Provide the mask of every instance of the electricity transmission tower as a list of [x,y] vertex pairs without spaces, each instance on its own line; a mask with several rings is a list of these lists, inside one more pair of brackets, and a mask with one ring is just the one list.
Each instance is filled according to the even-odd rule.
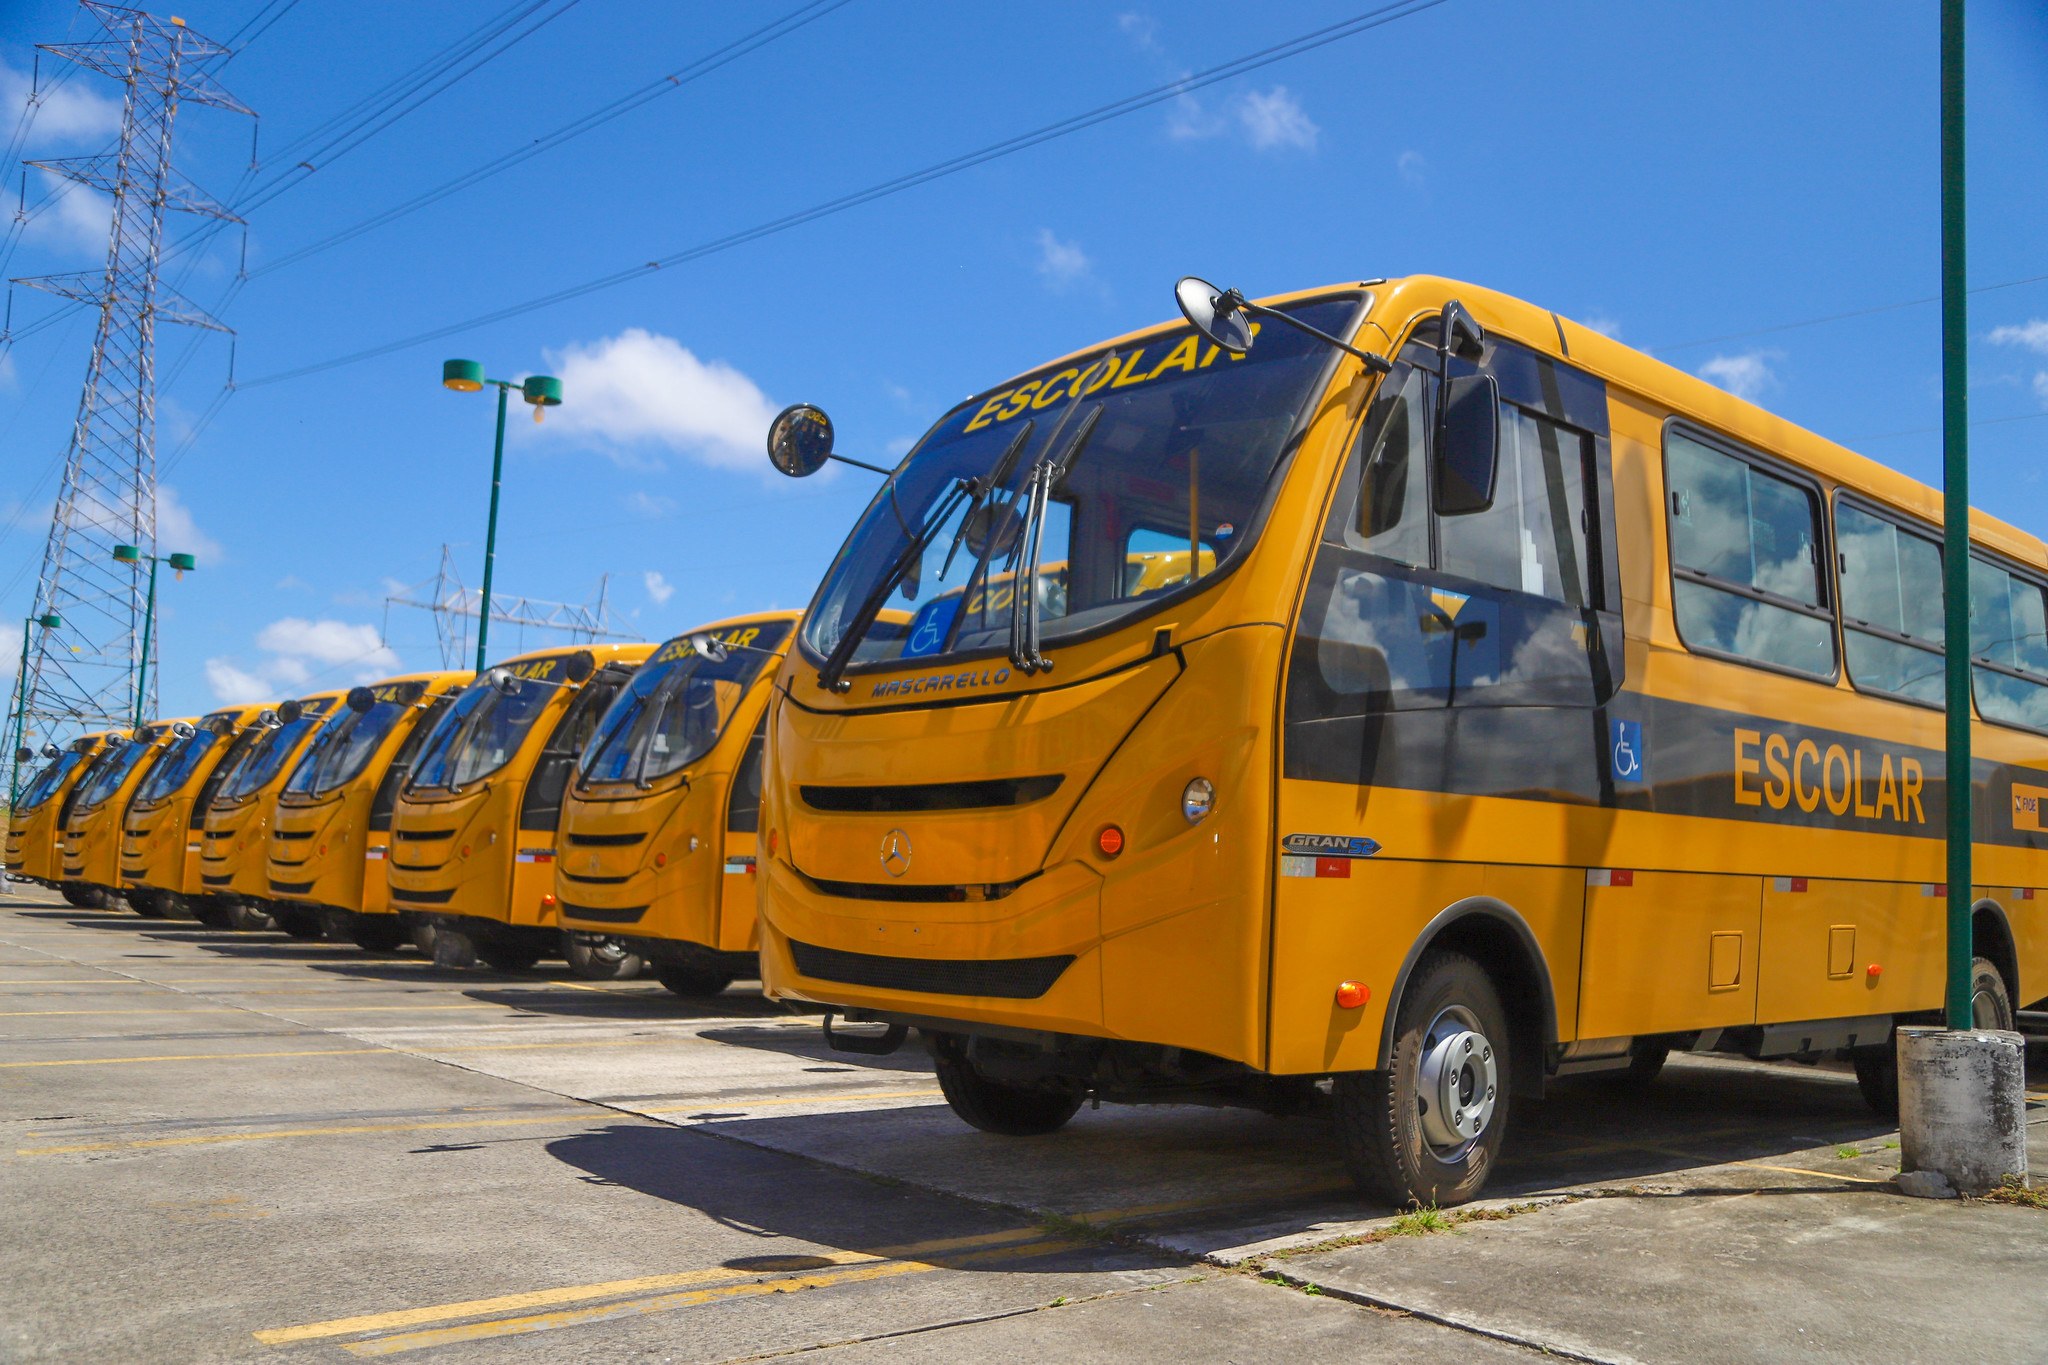
[[[433,613],[443,669],[465,668],[470,648],[467,633],[470,620],[481,614],[481,591],[464,587],[448,547],[444,543],[438,575],[385,598],[386,639],[390,606],[420,607]],[[601,577],[595,598],[581,606],[492,593],[490,621],[521,627],[521,637],[525,627],[568,633],[571,643],[604,639],[640,640],[608,605],[608,577]]]
[[104,29],[104,37],[40,49],[120,81],[126,89],[118,148],[108,153],[27,163],[105,193],[111,200],[111,227],[105,268],[14,281],[97,307],[98,325],[38,580],[34,612],[61,615],[61,628],[36,632],[28,656],[15,732],[32,748],[70,726],[122,728],[155,709],[156,674],[142,682],[140,629],[145,611],[143,572],[113,557],[116,545],[139,546],[144,562],[156,553],[155,326],[160,321],[229,330],[159,281],[165,210],[178,210],[233,222],[240,220],[178,176],[171,167],[172,126],[180,103],[195,103],[254,116],[207,75],[207,64],[229,52],[173,19],[86,0],[81,6]]

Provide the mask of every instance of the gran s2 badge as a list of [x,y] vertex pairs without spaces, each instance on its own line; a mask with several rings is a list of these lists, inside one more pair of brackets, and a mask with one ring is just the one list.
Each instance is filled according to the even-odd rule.
[[1378,842],[1367,837],[1296,833],[1281,839],[1281,875],[1289,877],[1327,878],[1348,879],[1351,875],[1351,865],[1354,860],[1370,858],[1382,849]]

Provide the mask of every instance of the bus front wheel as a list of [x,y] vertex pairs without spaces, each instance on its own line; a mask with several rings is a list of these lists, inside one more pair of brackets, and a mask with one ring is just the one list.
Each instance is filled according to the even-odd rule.
[[957,1039],[947,1038],[933,1049],[936,1074],[948,1104],[962,1121],[982,1131],[1009,1136],[1039,1136],[1055,1132],[1069,1121],[1085,1097],[1079,1087],[1029,1088],[993,1081],[976,1070]]
[[1508,1022],[1494,985],[1480,964],[1462,954],[1432,951],[1417,962],[1397,1014],[1389,1069],[1338,1076],[1334,1091],[1341,1142],[1349,1171],[1364,1191],[1396,1207],[1457,1205],[1477,1197],[1495,1164],[1506,1127],[1510,1070]]
[[641,976],[645,963],[621,938],[573,931],[563,931],[563,956],[575,976],[587,980],[628,980]]
[[675,994],[688,998],[707,998],[719,995],[729,986],[734,978],[730,974],[711,968],[687,964],[669,963],[658,966],[656,977],[666,989]]

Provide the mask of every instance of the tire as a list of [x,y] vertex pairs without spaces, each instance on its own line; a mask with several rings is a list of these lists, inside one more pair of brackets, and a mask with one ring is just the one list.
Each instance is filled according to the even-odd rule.
[[1599,1078],[1605,1081],[1614,1089],[1632,1091],[1647,1089],[1653,1084],[1666,1064],[1670,1050],[1668,1046],[1638,1044],[1632,1049],[1629,1064],[1626,1068],[1601,1074]]
[[323,917],[317,912],[278,906],[269,913],[278,928],[294,939],[314,941],[326,938],[326,925]]
[[541,950],[523,944],[485,941],[475,944],[475,955],[490,967],[501,972],[516,973],[530,970],[540,960]]
[[107,909],[105,893],[99,888],[82,883],[65,883],[60,888],[60,894],[66,902],[79,909]]
[[1975,957],[1972,966],[1972,1028],[2013,1031],[2016,1027],[2014,1011],[2002,976],[1995,965],[1985,957]]
[[584,980],[628,980],[641,976],[645,966],[643,959],[624,945],[623,941],[611,936],[589,935],[564,930],[562,954],[573,974]]
[[1341,1075],[1334,1086],[1336,1118],[1347,1168],[1363,1192],[1395,1207],[1457,1205],[1478,1197],[1496,1163],[1508,1120],[1511,1061],[1507,1017],[1488,974],[1471,958],[1452,952],[1431,952],[1417,963],[1397,1011],[1390,1069]]
[[229,909],[214,897],[197,896],[189,899],[188,908],[195,919],[204,926],[217,929],[230,929],[234,927]]
[[1879,1116],[1895,1120],[1899,1112],[1899,1094],[1896,1043],[1895,1037],[1884,1047],[1854,1057],[1852,1062],[1860,1091],[1868,1106]]
[[260,905],[234,897],[228,904],[226,912],[229,926],[238,932],[269,932],[281,927]]
[[935,1067],[946,1101],[960,1119],[980,1131],[1009,1136],[1040,1136],[1050,1134],[1065,1126],[1083,1101],[1084,1093],[1078,1086],[1027,1088],[992,1081],[976,1071],[961,1045],[949,1037],[934,1049]]
[[696,999],[710,998],[721,994],[733,981],[733,975],[715,969],[679,964],[662,964],[657,967],[655,974],[664,987],[678,996]]
[[140,887],[127,889],[125,896],[128,906],[137,914],[147,918],[159,919],[167,917],[167,910],[158,893]]
[[394,952],[411,939],[396,915],[378,914],[374,915],[357,913],[350,916],[345,935],[361,949],[372,952]]

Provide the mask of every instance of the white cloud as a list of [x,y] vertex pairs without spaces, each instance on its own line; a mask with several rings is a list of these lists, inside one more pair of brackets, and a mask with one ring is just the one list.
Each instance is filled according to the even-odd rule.
[[175,488],[169,485],[159,484],[157,490],[156,528],[159,553],[183,552],[195,555],[203,567],[226,558],[222,546],[200,529]]
[[1423,187],[1427,165],[1426,158],[1419,151],[1409,150],[1404,152],[1396,159],[1396,169],[1403,182],[1411,187],[1418,188]]
[[2033,388],[2036,395],[2044,404],[2048,404],[2048,371],[2036,373],[2033,380]]
[[641,491],[635,490],[622,499],[626,508],[637,517],[644,519],[658,519],[672,514],[677,505],[674,499]]
[[1777,386],[1777,379],[1768,362],[1782,353],[1768,351],[1754,351],[1735,356],[1715,356],[1700,367],[1698,376],[1741,398],[1753,401],[1766,391]]
[[17,676],[22,645],[23,623],[11,622],[0,622],[0,671],[0,678],[11,684]]
[[[119,131],[123,107],[119,100],[101,94],[88,77],[75,76],[58,86],[53,77],[42,80],[29,142],[33,146],[101,140]],[[0,62],[0,113],[9,127],[13,126],[27,106],[34,83],[32,75]]]
[[11,390],[16,387],[18,375],[17,367],[11,355],[11,346],[8,350],[0,351],[0,388]]
[[104,253],[108,246],[113,203],[107,195],[38,168],[42,194],[53,196],[53,201],[32,217],[22,231],[23,238],[55,248]]
[[210,687],[221,702],[249,702],[276,699],[293,691],[371,682],[401,670],[400,657],[384,643],[376,627],[325,619],[314,621],[287,616],[271,623],[256,634],[255,645],[269,656],[250,669],[227,657],[208,658],[203,666]]
[[292,574],[288,574],[273,586],[278,590],[292,590],[307,591],[311,590],[311,585]]
[[1622,327],[1617,320],[1602,314],[1598,314],[1580,320],[1582,326],[1609,338],[1620,339]]
[[1122,14],[1118,18],[1119,28],[1141,52],[1154,52],[1158,50],[1157,35],[1159,26],[1156,19],[1135,12]]
[[776,409],[749,377],[723,361],[702,361],[673,338],[630,327],[616,336],[588,344],[576,343],[547,356],[564,383],[565,400],[540,430],[553,435],[592,439],[616,457],[626,448],[653,446],[684,453],[714,467],[766,471],[764,441]]
[[1286,147],[1313,150],[1320,130],[1284,86],[1277,85],[1267,93],[1249,92],[1238,101],[1235,112],[1254,148],[1260,150]]
[[2048,356],[2048,319],[2033,319],[2024,324],[1997,327],[1989,335],[1989,342],[1999,345],[2017,345]]
[[1049,228],[1041,228],[1037,235],[1040,256],[1037,266],[1038,272],[1058,291],[1088,277],[1092,263],[1077,242],[1061,242]]
[[675,592],[675,587],[667,582],[661,573],[654,571],[647,571],[644,575],[646,590],[656,606],[665,605]]

